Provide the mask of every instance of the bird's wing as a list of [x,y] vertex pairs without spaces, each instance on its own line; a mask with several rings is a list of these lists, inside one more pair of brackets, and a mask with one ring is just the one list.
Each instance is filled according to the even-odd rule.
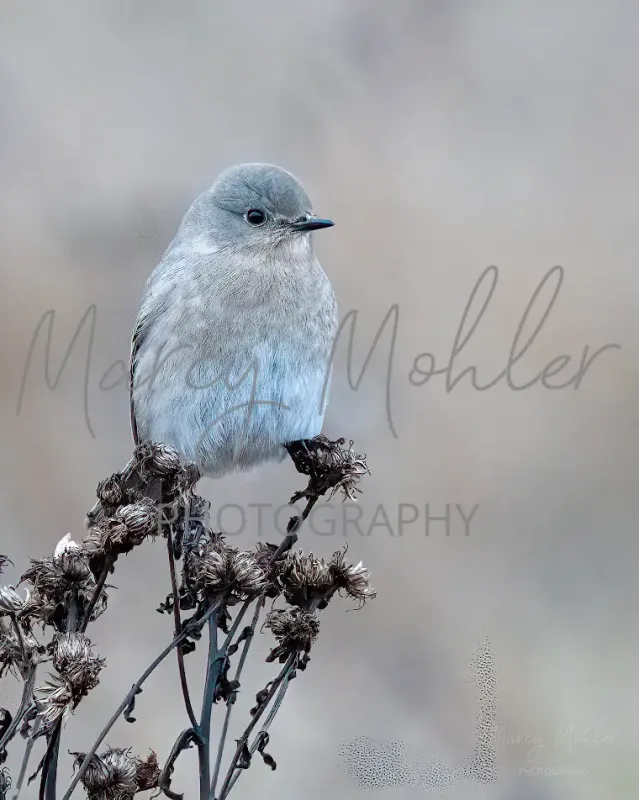
[[139,315],[132,336],[131,342],[130,361],[130,381],[129,385],[130,405],[130,418],[132,434],[135,447],[139,444],[133,397],[134,376],[137,357],[139,350],[147,335],[149,328],[145,316]]

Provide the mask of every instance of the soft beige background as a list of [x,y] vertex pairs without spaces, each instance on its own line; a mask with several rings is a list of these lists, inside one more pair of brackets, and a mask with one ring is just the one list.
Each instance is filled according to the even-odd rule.
[[[297,680],[272,731],[271,751],[280,766],[275,774],[257,762],[237,786],[237,797],[354,799],[365,795],[339,766],[338,745],[356,735],[401,742],[423,756],[461,761],[472,748],[473,695],[465,679],[473,649],[488,634],[498,668],[498,716],[510,735],[541,735],[548,744],[537,764],[589,770],[580,777],[519,777],[529,747],[500,747],[498,784],[456,786],[452,795],[467,800],[578,800],[636,798],[638,717],[636,478],[637,470],[637,251],[639,207],[637,6],[634,2],[457,0],[325,0],[321,3],[124,0],[0,4],[1,480],[1,546],[22,569],[28,556],[46,556],[67,530],[78,538],[98,480],[123,465],[131,452],[126,391],[100,392],[99,379],[112,362],[125,357],[142,286],[193,198],[228,164],[248,159],[278,162],[302,177],[319,213],[336,219],[336,228],[316,237],[318,251],[336,288],[342,311],[360,309],[353,361],[358,371],[389,305],[401,308],[392,384],[393,438],[384,412],[388,331],[357,393],[347,385],[345,342],[340,348],[327,433],[353,437],[373,468],[362,499],[364,532],[382,502],[395,529],[399,503],[420,505],[420,519],[397,538],[381,525],[365,537],[346,529],[351,555],[369,565],[380,597],[359,615],[338,602],[323,614],[324,628],[308,671]],[[585,345],[621,344],[595,362],[579,389],[513,391],[504,382],[483,393],[463,382],[448,395],[441,376],[418,389],[407,382],[414,355],[430,350],[444,367],[471,288],[489,263],[501,269],[495,296],[456,370],[474,363],[484,384],[504,368],[517,325],[535,287],[555,263],[565,267],[564,285],[542,333],[514,372],[519,383],[532,379],[555,355],[572,354],[578,363]],[[118,565],[110,611],[91,629],[98,651],[110,659],[104,681],[65,730],[64,751],[85,746],[170,634],[170,619],[153,610],[168,591],[162,544],[141,547]],[[119,724],[107,741],[165,755],[185,721],[171,660],[138,700],[136,725]],[[40,346],[17,417],[16,404],[29,341],[44,310],[57,309],[51,360],[56,368],[82,315],[93,302],[98,307],[88,395],[93,439],[83,419],[84,337],[54,393],[44,386]],[[214,504],[283,503],[301,483],[290,464],[202,486]],[[558,725],[582,727],[591,715],[615,737],[612,742],[566,749],[552,747]],[[425,503],[440,517],[446,504],[479,505],[468,534],[453,507],[448,538],[440,521],[424,536]],[[302,535],[302,545],[327,556],[345,541],[340,525],[334,536]],[[174,788],[195,796],[194,754],[187,754],[176,769]],[[266,676],[261,667],[247,674],[246,703]],[[380,797],[418,797],[418,790],[386,789]],[[237,541],[250,544],[257,536],[248,523]],[[278,536],[266,510],[262,535]]]

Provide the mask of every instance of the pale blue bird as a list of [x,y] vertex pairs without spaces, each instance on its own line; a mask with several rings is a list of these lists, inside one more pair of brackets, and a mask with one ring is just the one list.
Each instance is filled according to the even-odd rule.
[[205,476],[216,477],[284,457],[286,444],[315,437],[321,432],[330,384],[332,350],[337,328],[337,307],[332,286],[313,252],[312,231],[333,226],[332,221],[314,216],[309,198],[298,180],[287,171],[269,164],[247,163],[226,169],[211,188],[198,197],[185,215],[177,233],[147,282],[132,339],[131,366],[131,419],[135,442],[151,441],[172,445],[186,462],[194,462]]

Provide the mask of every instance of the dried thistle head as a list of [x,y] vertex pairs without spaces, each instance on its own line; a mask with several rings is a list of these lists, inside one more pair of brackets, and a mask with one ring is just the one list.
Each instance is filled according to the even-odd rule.
[[277,580],[287,601],[293,605],[308,610],[324,607],[336,592],[350,596],[362,603],[377,596],[375,590],[370,587],[368,573],[361,563],[354,565],[347,564],[344,559],[345,550],[335,552],[329,562],[310,553],[307,557],[302,550],[288,553],[276,566]]
[[340,488],[344,495],[343,499],[356,500],[356,493],[361,493],[358,484],[364,474],[369,474],[370,471],[366,463],[366,457],[362,454],[356,454],[353,449],[354,441],[350,440],[348,448],[334,447],[325,455],[325,468],[330,476],[331,490],[330,499]]
[[58,672],[63,673],[73,668],[76,663],[84,664],[91,660],[91,643],[87,636],[81,633],[64,633],[56,636],[53,642],[53,665]]
[[309,486],[297,496],[316,497],[330,491],[331,498],[339,488],[344,492],[344,499],[356,500],[356,493],[361,492],[357,485],[363,475],[369,473],[365,455],[356,454],[353,449],[354,442],[350,440],[348,448],[344,448],[345,439],[333,441],[321,434],[313,439],[289,445],[288,450],[298,470],[302,473],[310,476]]
[[273,556],[278,549],[277,545],[268,543],[258,542],[253,552],[256,561],[267,577],[267,586],[265,590],[265,596],[274,599],[281,593],[281,588],[277,580],[277,575],[278,565],[273,560]]
[[25,597],[22,597],[16,590],[14,586],[0,586],[0,616],[7,615],[18,615],[22,612],[29,602],[30,598],[30,592],[25,589]]
[[99,683],[99,675],[106,662],[93,654],[91,642],[84,634],[75,633],[58,634],[53,643],[53,664],[59,674],[51,674],[43,686],[36,689],[36,707],[43,722],[42,733],[47,733],[63,715],[74,710],[82,699]]
[[360,560],[357,565],[347,564],[345,558],[347,547],[342,550],[334,552],[333,556],[328,565],[337,591],[359,601],[362,605],[368,600],[376,598],[377,592],[370,585],[369,573]]
[[277,659],[283,663],[291,654],[301,652],[309,652],[312,644],[319,633],[320,625],[318,618],[313,614],[296,608],[291,609],[276,609],[268,613],[264,625],[271,630],[278,642],[278,646],[271,651],[266,661],[271,662]]
[[[80,613],[83,612],[93,594],[95,582],[90,570],[90,554],[84,547],[80,547],[69,541],[71,535],[66,535],[56,549],[58,556],[31,561],[31,565],[21,577],[21,581],[29,581],[33,586],[33,591],[21,614],[23,620],[33,620],[46,624],[51,624],[59,630],[63,629],[71,599],[77,599]],[[103,590],[90,618],[95,619],[106,609],[107,595]]]
[[42,735],[51,732],[58,719],[73,710],[73,691],[71,685],[60,675],[51,675],[49,679],[40,687],[36,690],[38,694],[35,697],[36,709],[43,723],[38,734]]
[[16,677],[26,678],[29,666],[34,660],[36,656],[44,651],[30,632],[21,631],[20,637],[12,625],[6,624],[0,618],[0,677],[9,672]]
[[305,608],[309,607],[315,602],[331,595],[334,590],[333,585],[333,576],[326,561],[322,558],[317,558],[311,552],[307,557],[301,549],[296,551],[288,553],[277,566],[277,579],[287,601],[293,605]]
[[97,489],[97,496],[104,507],[115,507],[125,502],[126,496],[126,491],[122,477],[120,473],[114,473],[113,475],[99,482]]
[[137,446],[134,455],[135,465],[143,481],[148,482],[152,477],[170,478],[176,475],[181,467],[180,457],[175,449],[163,444],[148,442],[143,442]]
[[[98,524],[90,527],[82,543],[81,551],[86,557],[93,573],[99,575],[107,557],[114,560],[119,555],[127,553],[140,544],[149,536],[157,534],[160,530],[160,512],[157,504],[152,500],[137,494],[138,499],[116,508],[112,516],[101,518]],[[129,491],[127,499],[132,495]]]
[[[81,779],[89,800],[132,800],[135,794],[139,789],[137,781],[138,761],[130,755],[130,748],[109,748],[100,755],[94,754],[91,758],[88,768]],[[74,771],[83,762],[86,753],[72,752],[74,759]]]
[[82,542],[82,551],[89,560],[104,555],[107,541],[107,532],[101,528],[96,526],[92,526],[88,530]]
[[13,566],[13,562],[8,558],[8,556],[0,554],[0,573],[2,573],[4,568],[5,567],[7,563],[11,563]]
[[146,759],[136,758],[136,777],[137,791],[145,791],[157,788],[161,770],[158,763],[157,754],[151,750],[149,755]]
[[193,585],[203,598],[223,594],[234,600],[244,599],[258,595],[266,585],[266,574],[258,563],[253,553],[236,549],[227,545],[220,535],[189,554],[188,561],[188,568]]
[[157,533],[159,529],[159,522],[158,509],[154,501],[142,497],[138,502],[119,507],[112,519],[113,523],[111,527],[107,529],[107,538],[112,540],[113,544],[129,545],[134,546],[141,543],[147,536]]

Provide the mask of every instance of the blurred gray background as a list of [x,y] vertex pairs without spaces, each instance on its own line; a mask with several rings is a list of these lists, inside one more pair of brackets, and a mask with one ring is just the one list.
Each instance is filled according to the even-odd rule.
[[[316,248],[335,286],[342,314],[359,309],[352,364],[357,375],[387,310],[398,303],[399,317],[391,386],[394,437],[387,418],[385,394],[390,337],[387,329],[357,392],[348,385],[346,340],[339,349],[326,434],[353,438],[372,466],[360,501],[362,534],[340,522],[343,511],[336,500],[301,538],[301,546],[327,557],[348,541],[350,557],[369,566],[379,599],[357,614],[347,602],[330,604],[309,670],[297,679],[272,730],[270,750],[280,767],[274,774],[258,761],[234,790],[238,797],[349,799],[368,795],[340,765],[339,745],[361,735],[382,744],[397,740],[426,762],[435,757],[459,764],[473,749],[474,694],[466,678],[474,649],[488,635],[497,668],[498,781],[487,785],[458,782],[449,795],[470,800],[555,800],[636,797],[639,732],[637,621],[639,617],[635,515],[637,456],[637,247],[639,215],[639,57],[635,46],[639,7],[634,2],[432,0],[214,3],[153,0],[17,4],[0,4],[0,372],[2,528],[0,546],[17,563],[11,581],[32,557],[48,555],[67,530],[78,540],[98,481],[126,463],[131,451],[126,387],[100,391],[99,379],[116,360],[125,358],[142,287],[193,198],[229,163],[258,159],[281,164],[302,178],[319,213],[337,221],[332,231],[316,236]],[[171,633],[171,619],[154,611],[169,589],[161,542],[147,543],[118,564],[109,611],[90,630],[109,666],[100,685],[66,726],[63,751],[84,748]],[[417,388],[407,379],[417,353],[434,352],[439,369],[447,364],[464,307],[483,268],[497,264],[500,279],[486,313],[454,369],[477,365],[479,383],[486,384],[503,370],[520,320],[536,286],[556,263],[565,267],[564,285],[540,334],[512,373],[517,384],[531,380],[559,354],[574,357],[562,380],[577,370],[585,345],[621,344],[595,361],[578,388],[511,390],[505,380],[480,393],[465,379],[449,393],[442,375]],[[185,720],[172,660],[157,672],[138,701],[135,726],[120,722],[106,742],[165,757]],[[214,505],[240,504],[247,517],[234,541],[249,546],[257,537],[255,502],[282,505],[303,482],[289,463],[201,486]],[[98,308],[88,385],[89,434],[83,398],[87,335],[83,333],[55,391],[45,388],[42,340],[36,349],[19,416],[16,411],[25,362],[36,325],[47,309],[57,310],[50,362],[55,374],[78,323],[92,303]],[[173,787],[191,798],[197,788],[194,753],[178,762]],[[582,735],[591,717],[590,744],[564,745],[554,740],[560,725]],[[245,704],[267,679],[263,664],[246,673]],[[397,535],[401,503],[419,506],[419,518]],[[380,798],[422,796],[425,787],[379,789]],[[548,745],[531,764],[525,736],[541,736]],[[536,765],[580,772],[546,777],[520,772]],[[272,511],[265,509],[259,533],[278,542]],[[553,293],[548,285],[527,327],[531,333]],[[442,516],[450,503],[450,527],[435,521],[425,536],[426,504],[432,516]],[[455,503],[467,513],[478,504],[467,535]],[[235,531],[242,525],[236,508],[223,517]],[[202,665],[199,650],[188,662],[196,680]],[[15,686],[7,680],[0,692],[14,702]],[[374,523],[381,502],[390,525]]]

